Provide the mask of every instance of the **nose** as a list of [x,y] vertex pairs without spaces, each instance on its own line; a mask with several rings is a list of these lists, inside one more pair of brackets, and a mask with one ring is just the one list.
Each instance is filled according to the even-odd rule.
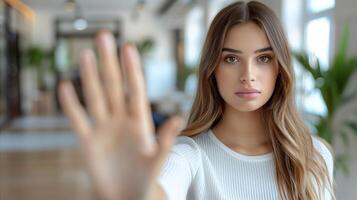
[[240,80],[242,83],[253,82],[255,81],[255,77],[253,75],[249,74],[246,75],[248,76],[242,76],[240,79]]
[[240,80],[242,84],[250,86],[254,81],[255,83],[256,78],[254,74],[253,75],[253,71],[254,65],[250,63],[249,63],[243,68],[245,68],[243,73],[242,74],[240,78]]

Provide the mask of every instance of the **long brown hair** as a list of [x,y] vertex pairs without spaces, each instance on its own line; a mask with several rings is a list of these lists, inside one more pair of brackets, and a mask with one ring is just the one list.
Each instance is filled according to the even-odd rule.
[[291,55],[287,40],[281,24],[279,20],[272,10],[263,4],[255,1],[250,2],[237,2],[230,5],[221,10],[216,16],[211,24],[205,41],[199,66],[199,78],[197,91],[189,117],[187,127],[183,130],[182,135],[193,136],[206,131],[217,124],[221,120],[224,110],[224,99],[219,95],[217,84],[214,75],[214,70],[219,64],[225,37],[229,29],[233,26],[239,23],[254,22],[265,31],[271,46],[278,60],[279,67],[279,71],[274,91],[270,99],[263,107],[263,117],[270,141],[272,145],[276,167],[276,176],[280,195],[283,200],[316,200],[320,199],[326,188],[335,200],[331,179],[330,181],[329,177],[327,167],[321,155],[314,149],[311,135],[300,116],[296,108],[294,93],[294,74],[291,62]]

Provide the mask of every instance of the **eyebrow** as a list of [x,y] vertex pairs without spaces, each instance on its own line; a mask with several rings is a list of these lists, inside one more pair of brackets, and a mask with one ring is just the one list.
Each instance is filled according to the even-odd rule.
[[[223,51],[221,52],[226,51],[234,53],[243,53],[241,50],[237,49],[228,48],[224,48],[221,50]],[[255,51],[253,52],[256,53],[260,53],[268,51],[272,51],[272,47],[269,46],[269,47],[262,48]]]

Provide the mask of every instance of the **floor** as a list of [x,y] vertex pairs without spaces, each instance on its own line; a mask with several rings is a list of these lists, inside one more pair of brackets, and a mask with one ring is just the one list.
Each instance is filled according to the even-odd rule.
[[30,199],[39,200],[69,200],[73,199],[78,200],[93,200],[98,199],[92,189],[88,175],[86,173],[78,148],[78,143],[77,139],[70,129],[67,120],[61,116],[56,116],[52,117],[25,117],[14,121],[5,129],[0,132],[0,200],[26,200]]

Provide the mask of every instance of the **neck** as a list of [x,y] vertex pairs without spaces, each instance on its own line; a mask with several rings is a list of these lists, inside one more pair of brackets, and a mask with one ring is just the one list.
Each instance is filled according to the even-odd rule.
[[250,112],[241,112],[227,106],[223,115],[222,119],[212,130],[217,138],[223,143],[230,148],[234,150],[245,154],[252,155],[257,155],[266,153],[271,152],[271,147],[263,122],[261,118],[261,110],[254,111]]

